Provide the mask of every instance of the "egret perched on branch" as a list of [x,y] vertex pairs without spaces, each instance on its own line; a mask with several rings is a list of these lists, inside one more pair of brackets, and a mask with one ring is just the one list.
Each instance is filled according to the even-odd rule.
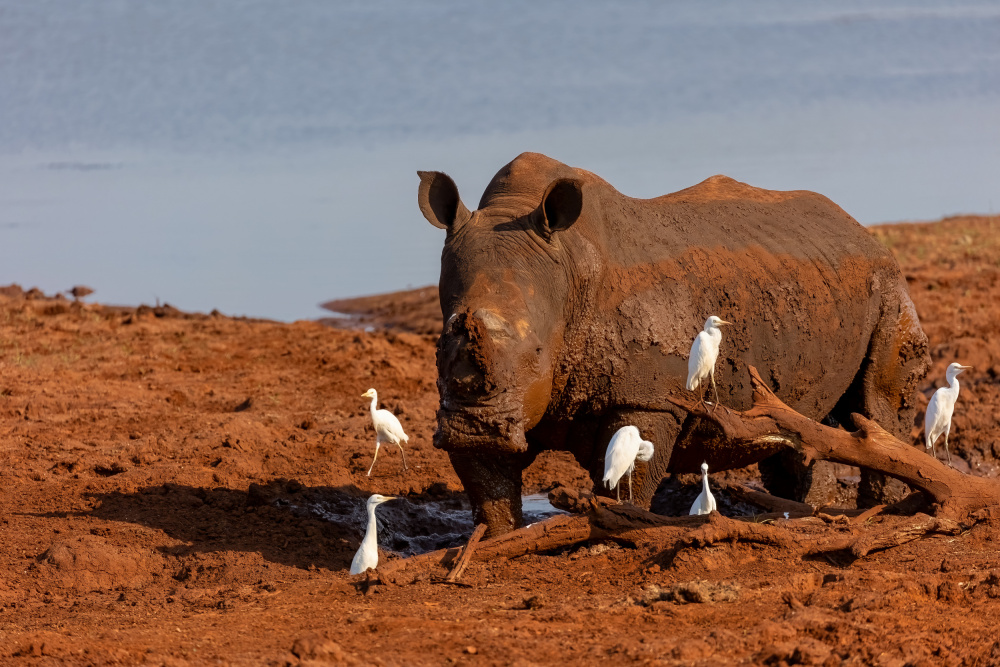
[[689,515],[705,515],[717,509],[716,501],[709,488],[708,467],[707,463],[703,462],[701,466],[703,487],[701,492],[694,502],[690,510]]
[[959,395],[960,387],[957,376],[963,372],[972,368],[955,362],[950,364],[946,372],[946,376],[949,386],[940,388],[934,393],[929,402],[925,416],[925,426],[926,449],[933,450],[933,456],[937,458],[935,441],[943,434],[949,466],[951,462],[948,440],[954,408]]
[[375,515],[375,509],[380,504],[395,499],[395,497],[385,496],[375,494],[370,496],[367,502],[368,525],[364,537],[351,565],[350,574],[354,575],[366,573],[367,577],[367,583],[370,587],[371,579],[370,571],[376,569],[378,561],[377,525]]
[[365,398],[371,398],[371,412],[373,424],[376,434],[376,443],[375,454],[367,475],[370,476],[372,470],[379,451],[381,443],[391,443],[397,445],[401,451],[404,471],[408,469],[406,464],[405,453],[400,443],[401,440],[408,443],[408,437],[404,432],[399,420],[390,412],[384,409],[377,409],[377,391],[372,387],[361,396]]
[[644,462],[648,462],[653,456],[654,450],[653,444],[649,441],[643,440],[637,427],[629,425],[621,428],[612,436],[607,449],[605,459],[605,472],[603,480],[608,489],[615,488],[617,497],[620,502],[620,491],[618,483],[623,475],[628,474],[629,478],[629,502],[632,503],[632,474],[636,460]]
[[[716,407],[719,401],[717,390],[714,380],[714,368],[718,357],[722,334],[719,327],[723,325],[731,325],[731,322],[725,321],[713,315],[706,320],[703,331],[696,336],[692,346],[688,362],[688,374],[686,386],[688,390],[693,391],[703,384],[705,377],[710,378],[715,395]],[[704,404],[704,390],[699,400]]]

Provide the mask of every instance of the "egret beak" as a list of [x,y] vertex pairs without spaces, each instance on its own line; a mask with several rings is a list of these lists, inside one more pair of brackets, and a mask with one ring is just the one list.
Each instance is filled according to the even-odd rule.
[[733,323],[728,321],[724,321],[724,320],[717,323],[720,325],[733,325]]
[[966,366],[962,365],[964,366],[960,366],[962,372],[973,369],[973,367],[971,366]]

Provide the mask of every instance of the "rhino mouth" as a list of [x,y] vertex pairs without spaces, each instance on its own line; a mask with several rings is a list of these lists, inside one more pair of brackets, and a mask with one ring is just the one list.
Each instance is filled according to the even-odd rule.
[[440,408],[437,415],[438,426],[434,436],[434,446],[447,451],[457,451],[469,449],[492,450],[514,453],[525,452],[528,448],[523,425],[523,418],[519,411],[504,410],[491,406],[471,406],[458,409]]

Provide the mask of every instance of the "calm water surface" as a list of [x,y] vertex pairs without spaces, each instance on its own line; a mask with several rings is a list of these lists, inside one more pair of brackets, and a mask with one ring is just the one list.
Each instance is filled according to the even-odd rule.
[[321,300],[435,283],[443,233],[424,222],[415,204],[417,169],[444,170],[456,178],[467,204],[474,205],[493,172],[522,151],[535,150],[598,173],[627,194],[647,198],[686,187],[718,172],[772,189],[812,189],[826,194],[863,222],[931,218],[959,212],[989,212],[1000,203],[1000,2],[652,2],[454,3],[204,0],[140,3],[123,0],[0,0],[0,284],[15,282],[56,292],[81,282],[96,288],[100,301],[133,304],[164,299],[181,308],[290,319],[318,316]]

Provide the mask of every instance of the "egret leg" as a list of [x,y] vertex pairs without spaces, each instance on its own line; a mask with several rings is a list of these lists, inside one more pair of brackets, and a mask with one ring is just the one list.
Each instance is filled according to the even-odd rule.
[[615,487],[616,489],[616,498],[617,502],[621,503],[620,494],[620,483],[616,483]]
[[366,597],[369,593],[372,585],[371,572],[371,568],[366,571],[366,577],[364,590],[364,594]]
[[699,390],[699,402],[702,407],[708,412],[708,403],[704,400],[704,396],[706,389],[702,383],[698,388]]
[[408,467],[406,461],[405,452],[399,442],[397,442],[397,448],[398,446],[401,452],[403,464],[403,469],[404,471],[408,470]]
[[628,472],[629,480],[628,485],[629,483],[629,503],[633,505],[632,488],[632,471],[631,468]]
[[376,444],[376,448],[372,463],[367,474],[370,477],[371,472],[373,468],[375,462],[377,458],[378,453],[379,451],[380,443],[377,439]]
[[713,413],[719,404],[719,399],[716,384],[714,380],[714,371],[710,374],[711,382],[715,397],[715,404],[712,409]]
[[952,461],[950,456],[950,452],[948,440],[950,432],[950,425],[949,429],[945,431],[945,446],[947,457],[948,464],[953,467],[952,465]]

